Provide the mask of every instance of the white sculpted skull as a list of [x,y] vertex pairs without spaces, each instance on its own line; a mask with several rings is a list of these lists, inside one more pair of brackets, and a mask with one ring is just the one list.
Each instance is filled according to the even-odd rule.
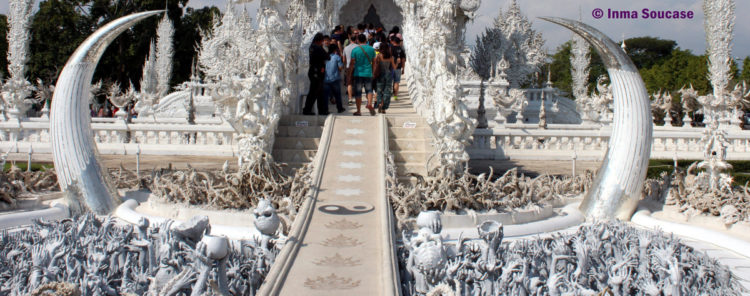
[[421,240],[416,240],[414,253],[415,257],[415,264],[418,269],[419,270],[425,273],[433,272],[443,268],[447,260],[447,256],[442,247],[442,243],[433,239],[428,229],[421,229],[418,234]]
[[271,236],[275,234],[280,224],[280,219],[277,215],[276,211],[269,200],[265,199],[261,199],[258,204],[256,208],[253,212],[255,219],[254,224],[261,233],[265,235]]

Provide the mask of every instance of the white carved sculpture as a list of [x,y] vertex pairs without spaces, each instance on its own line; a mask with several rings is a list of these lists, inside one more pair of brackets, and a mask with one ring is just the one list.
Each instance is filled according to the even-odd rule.
[[726,137],[726,130],[719,129],[717,121],[711,121],[704,131],[704,135],[700,140],[705,144],[704,151],[704,160],[698,163],[697,168],[704,169],[707,174],[708,187],[712,192],[719,191],[721,184],[730,184],[729,190],[731,191],[731,176],[723,172],[733,167],[726,161],[726,150],[728,146],[728,141]]
[[36,101],[44,104],[41,111],[42,115],[42,118],[49,118],[49,111],[50,113],[49,104],[51,99],[54,92],[55,85],[45,85],[43,81],[38,78],[37,80],[35,100]]
[[75,213],[90,211],[99,214],[107,214],[113,211],[121,199],[105,178],[98,160],[98,153],[91,129],[89,107],[91,80],[98,61],[108,45],[121,33],[139,21],[159,13],[161,11],[151,11],[126,16],[113,21],[99,29],[82,43],[69,59],[58,78],[52,102],[52,113],[50,119],[50,133],[55,168],[62,191],[66,193],[71,210]]
[[614,101],[613,92],[613,87],[609,82],[609,78],[605,75],[601,75],[597,80],[596,90],[590,94],[586,103],[588,106],[583,109],[588,113],[589,118],[596,122],[604,123],[608,123],[612,121],[613,113],[613,107],[612,105]]
[[683,111],[685,114],[683,118],[683,126],[690,126],[693,120],[689,113],[694,112],[700,112],[701,106],[697,99],[699,98],[698,93],[691,84],[689,89],[685,89],[685,85],[677,92],[681,95],[682,107]]
[[119,83],[114,82],[110,87],[107,94],[107,98],[112,105],[118,108],[118,111],[114,115],[119,119],[123,121],[127,119],[128,114],[126,108],[131,102],[138,101],[139,93],[135,89],[133,84],[131,83],[127,91],[123,92],[121,91]]
[[671,93],[668,92],[664,93],[660,91],[652,95],[653,99],[651,103],[651,107],[653,111],[660,110],[664,115],[664,126],[671,126],[672,119],[673,103]]
[[174,27],[167,13],[165,13],[157,28],[156,56],[155,61],[157,71],[156,76],[157,76],[156,95],[157,103],[159,98],[166,96],[170,90],[170,81],[172,74],[174,49],[173,51],[173,43]]
[[289,28],[275,10],[268,8],[262,8],[259,13],[259,30],[252,29],[250,19],[246,12],[237,16],[231,4],[220,22],[216,21],[212,32],[204,34],[204,40],[201,46],[198,60],[202,69],[206,73],[212,97],[222,111],[222,115],[240,134],[239,146],[241,162],[246,163],[270,159],[270,153],[273,145],[276,126],[290,100],[292,93],[290,82],[292,73],[287,65],[291,64],[286,55],[278,53],[290,52],[290,32],[283,28]]
[[[424,256],[448,261],[435,279],[435,283],[411,276],[413,268],[402,273],[403,286],[405,295],[596,295],[606,290],[612,295],[671,295],[692,294],[741,295],[742,289],[737,279],[727,268],[705,254],[697,251],[672,236],[659,232],[637,229],[620,222],[603,222],[579,227],[577,231],[556,236],[503,242],[503,225],[493,221],[487,221],[477,226],[481,239],[467,240],[459,238],[455,245],[445,243],[444,248],[450,250],[448,257]],[[404,252],[400,252],[402,265],[415,267],[414,244],[420,244],[426,250],[437,243],[430,239],[429,230],[421,231],[410,241],[404,240]],[[698,266],[692,269],[688,266]]]
[[465,105],[459,100],[463,92],[456,76],[459,50],[462,43],[462,29],[467,18],[457,3],[434,0],[422,1],[398,0],[397,2],[404,15],[404,42],[408,61],[407,70],[410,74],[408,82],[411,99],[417,111],[431,127],[436,139],[435,151],[440,166],[446,166],[453,169],[458,169],[469,160],[465,149],[476,125],[469,116]]
[[[507,79],[507,74],[505,71],[508,69],[509,65],[505,58],[501,58],[496,65],[496,70],[491,80],[487,91],[490,98],[492,98],[498,111],[495,119],[499,124],[503,124],[507,122],[507,117],[513,112],[512,107],[519,98],[517,92],[512,95],[509,92],[510,85]],[[523,93],[523,94],[525,98],[525,93]]]
[[0,232],[0,255],[10,261],[0,266],[0,294],[5,295],[255,295],[274,261],[281,244],[265,248],[251,241],[231,240],[225,237],[210,234],[211,226],[206,216],[199,216],[179,225],[172,220],[156,225],[144,218],[135,225],[130,225],[111,217],[98,218],[89,214],[57,222],[40,221],[22,229]]
[[440,232],[442,228],[440,220],[440,213],[436,211],[425,211],[420,213],[417,219],[417,223],[418,231],[415,237],[407,238],[404,233],[403,240],[409,252],[409,256],[406,263],[406,269],[409,275],[414,282],[416,292],[422,294],[427,293],[440,283],[445,276],[445,271],[444,267],[447,262],[447,254],[443,244]]
[[31,39],[30,34],[30,30],[33,14],[33,0],[11,0],[8,2],[9,8],[8,20],[9,30],[7,35],[8,43],[8,48],[7,52],[9,77],[2,85],[1,100],[0,104],[3,108],[7,116],[11,118],[21,118],[30,106],[25,100],[30,96],[34,88],[25,78],[26,63],[28,59],[29,43]]
[[510,107],[511,110],[516,113],[516,124],[523,124],[524,122],[523,112],[528,104],[528,100],[526,95],[526,91],[518,89],[511,89],[508,96],[512,104]]

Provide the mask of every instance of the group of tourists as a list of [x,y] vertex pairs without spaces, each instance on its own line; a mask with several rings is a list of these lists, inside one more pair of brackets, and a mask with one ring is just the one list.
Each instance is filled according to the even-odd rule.
[[370,114],[385,113],[389,107],[391,99],[398,100],[398,91],[406,60],[400,28],[396,26],[387,35],[382,27],[361,24],[355,27],[349,26],[344,30],[342,26],[336,26],[331,35],[315,34],[309,49],[310,65],[308,72],[310,87],[303,109],[303,115],[314,115],[312,106],[317,105],[317,115],[329,115],[328,103],[335,104],[339,114],[346,111],[342,97],[342,85],[346,87],[348,98],[347,104],[356,103],[355,116],[361,116],[362,96],[366,98],[366,107]]

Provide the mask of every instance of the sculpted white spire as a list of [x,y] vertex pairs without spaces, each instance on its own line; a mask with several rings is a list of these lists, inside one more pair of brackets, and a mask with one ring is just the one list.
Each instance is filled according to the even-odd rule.
[[705,15],[704,24],[708,49],[709,78],[713,88],[713,93],[715,97],[722,98],[732,78],[731,67],[731,50],[735,17],[735,5],[733,0],[704,0],[703,7]]
[[153,115],[154,107],[157,103],[159,98],[157,95],[158,75],[156,66],[156,56],[157,58],[155,42],[151,41],[149,54],[144,63],[140,85],[140,92],[137,96],[137,101],[135,107],[136,110],[140,116],[144,116]]
[[157,90],[158,80],[157,82],[156,61],[156,48],[153,40],[151,41],[149,54],[144,63],[140,85],[140,92],[143,94],[148,94],[155,95]]
[[173,48],[173,42],[174,28],[170,19],[169,18],[167,12],[159,23],[157,31],[157,41],[156,66],[158,70],[157,77],[158,82],[157,87],[158,94],[157,99],[167,95],[170,90],[169,83],[171,78],[173,65],[172,62],[174,53]]
[[32,14],[33,0],[9,0],[9,31],[7,36],[9,45],[8,50],[8,67],[10,79],[17,78],[23,78],[25,74],[25,65],[28,58],[28,54],[30,38],[30,27],[32,19]]
[[8,21],[9,25],[8,40],[8,62],[9,78],[3,86],[2,93],[2,100],[5,110],[10,110],[11,117],[19,117],[25,112],[24,99],[30,96],[33,86],[25,79],[25,66],[28,59],[28,55],[30,38],[30,27],[32,19],[32,14],[33,0],[9,0],[9,14]]
[[590,68],[589,70],[590,60],[590,48],[588,43],[581,37],[577,34],[574,34],[572,39],[571,48],[571,55],[570,60],[571,64],[572,86],[573,94],[576,100],[585,100],[588,90],[588,83]]
[[531,22],[522,14],[516,1],[512,0],[510,6],[503,16],[502,9],[495,20],[495,28],[500,29],[503,35],[498,38],[499,46],[499,52],[510,64],[510,68],[507,70],[508,78],[512,88],[517,88],[526,82],[531,78],[531,74],[537,72],[543,63],[546,56],[542,48],[544,44],[541,33],[538,33],[531,28]]
[[[731,46],[735,17],[735,5],[733,0],[704,0],[703,7],[705,16],[704,25],[706,35],[709,77],[713,90],[712,94],[697,97],[697,100],[702,106],[705,117],[706,130],[702,139],[705,148],[704,153],[704,161],[699,163],[710,172],[710,182],[712,190],[716,189],[716,184],[719,179],[721,170],[731,167],[726,161],[725,149],[728,145],[724,125],[730,122],[733,117],[739,117],[736,112],[745,100],[742,95],[743,91],[731,93],[728,89],[728,85],[732,78],[731,68]],[[694,93],[688,90],[684,92],[689,94]]]

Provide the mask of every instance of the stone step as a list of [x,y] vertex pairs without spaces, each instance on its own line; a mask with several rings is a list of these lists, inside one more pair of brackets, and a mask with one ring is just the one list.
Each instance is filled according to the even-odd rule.
[[311,150],[317,150],[319,144],[320,138],[313,138],[289,137],[277,137],[275,141],[273,149],[288,149]]
[[396,162],[396,170],[398,176],[406,176],[410,173],[418,174],[423,176],[427,176],[427,170],[424,163],[410,163]]
[[431,154],[426,151],[395,151],[393,153],[395,162],[418,163],[426,163]]
[[281,162],[309,162],[313,160],[317,151],[318,150],[309,150],[287,149],[274,149],[272,153],[275,160]]
[[431,142],[433,141],[425,139],[395,139],[391,138],[389,141],[389,150],[393,152],[400,151],[412,151],[421,152],[432,151]]
[[282,166],[282,171],[285,175],[290,176],[294,176],[294,173],[300,168],[304,165],[308,163],[309,162],[281,162],[277,160],[276,161],[284,164],[283,168]]
[[432,139],[433,137],[432,130],[428,128],[412,128],[394,127],[390,127],[389,130],[389,138],[393,138],[400,139],[402,138],[407,139]]
[[327,116],[307,115],[289,115],[281,118],[279,122],[279,126],[324,126]]
[[295,127],[297,126],[279,126],[277,130],[277,135],[285,137],[298,137],[319,138],[322,134],[323,126]]
[[404,127],[404,123],[416,124],[414,128],[429,128],[429,126],[425,120],[420,117],[416,116],[387,116],[386,118],[389,127]]

